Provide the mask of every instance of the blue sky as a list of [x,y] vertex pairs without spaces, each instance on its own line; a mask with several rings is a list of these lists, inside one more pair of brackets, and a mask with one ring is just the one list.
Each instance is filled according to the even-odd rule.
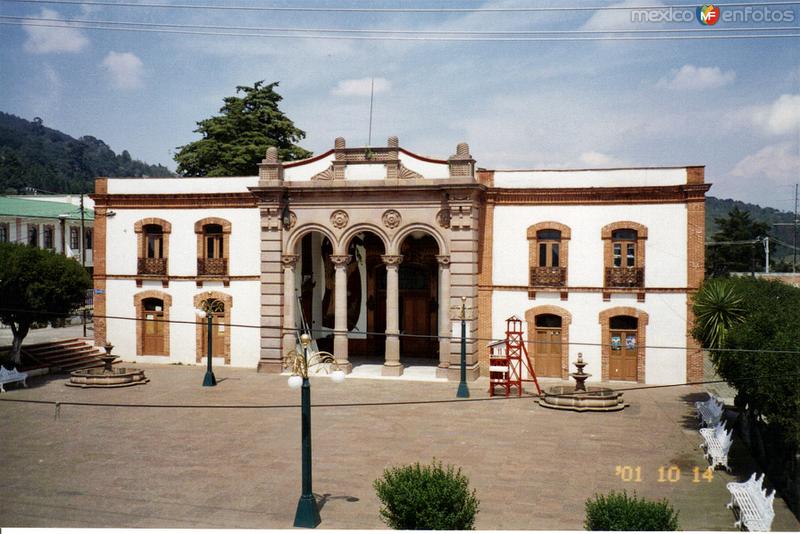
[[[301,145],[317,153],[329,149],[335,136],[344,136],[350,146],[363,146],[367,140],[370,76],[376,79],[372,145],[381,145],[389,135],[398,135],[402,147],[425,155],[448,157],[459,141],[467,141],[480,166],[488,168],[548,168],[706,164],[706,179],[714,184],[710,194],[791,210],[794,184],[800,179],[800,39],[520,42],[422,42],[327,40],[187,35],[2,25],[0,29],[0,110],[28,118],[41,117],[46,125],[76,136],[93,135],[106,141],[117,152],[127,148],[134,157],[174,168],[173,149],[197,138],[195,122],[214,114],[236,85],[279,81],[283,109],[308,136]],[[251,12],[0,2],[0,15],[111,21],[267,27],[432,30],[554,30],[687,28],[711,32],[725,27],[744,26],[766,28],[777,24],[720,22],[712,29],[696,23],[631,23],[629,11],[428,14]],[[306,0],[304,6],[462,7],[577,6],[578,0],[556,2],[452,0],[429,2],[375,2]],[[300,5],[296,3],[237,0],[234,5]],[[623,4],[597,1],[590,5],[655,5],[652,1],[629,0]],[[780,7],[793,10],[794,23],[776,25],[800,26],[800,6]]]

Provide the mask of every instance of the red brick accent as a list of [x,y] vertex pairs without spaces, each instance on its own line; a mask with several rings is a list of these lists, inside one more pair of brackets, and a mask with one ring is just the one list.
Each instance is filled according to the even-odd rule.
[[477,316],[478,330],[477,334],[479,339],[478,346],[478,360],[482,375],[488,376],[488,369],[489,365],[487,344],[492,337],[492,300],[493,292],[491,284],[492,278],[493,219],[494,205],[487,203],[481,211],[482,215],[480,240],[479,247],[480,251],[478,269],[478,312]]
[[172,194],[117,194],[97,193],[91,196],[97,204],[103,204],[110,208],[121,209],[195,209],[199,207],[208,208],[257,208],[257,201],[253,194],[247,193],[194,193]]
[[609,374],[610,347],[611,343],[610,334],[610,318],[617,316],[631,316],[637,318],[637,383],[645,383],[646,341],[646,327],[649,321],[649,315],[645,312],[632,307],[615,307],[600,312],[599,316],[599,320],[601,327],[601,368],[601,377],[602,381],[609,381]]
[[[102,347],[107,341],[106,298],[106,288],[107,210],[106,206],[95,206],[94,235],[93,266],[93,275],[94,295],[93,299],[94,315],[94,344]],[[106,179],[97,179],[94,190],[105,189],[106,185]]]
[[[704,380],[703,357],[703,352],[697,342],[691,334],[694,324],[694,316],[692,305],[694,296],[704,280],[705,238],[705,205],[704,201],[687,202],[687,284],[688,288],[686,318],[686,381],[691,382],[698,382]],[[702,184],[704,179],[704,167],[692,167],[687,169],[687,180],[691,183]]]
[[557,222],[549,221],[545,221],[529,226],[527,230],[527,237],[529,244],[529,269],[539,265],[537,234],[539,230],[551,229],[560,231],[561,235],[559,255],[559,267],[566,269],[564,286],[568,286],[568,256],[569,241],[571,238],[571,229],[567,226]]
[[533,333],[535,330],[535,319],[537,315],[550,314],[560,316],[562,320],[561,331],[561,377],[564,381],[568,379],[569,365],[569,331],[572,318],[570,312],[557,306],[549,305],[541,305],[530,309],[525,312],[528,333],[527,337],[528,343],[528,354],[535,360],[536,351],[535,345],[531,342],[535,340]]
[[710,188],[710,184],[699,184],[691,183],[686,185],[666,186],[636,187],[530,188],[498,189],[491,188],[487,192],[487,199],[497,204],[510,205],[540,205],[555,204],[578,205],[650,204],[681,203],[694,200],[702,200],[706,191]]

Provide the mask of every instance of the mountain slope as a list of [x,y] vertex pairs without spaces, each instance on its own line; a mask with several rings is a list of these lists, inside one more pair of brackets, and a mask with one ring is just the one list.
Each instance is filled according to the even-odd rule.
[[62,193],[93,192],[95,178],[99,176],[174,176],[168,169],[161,165],[151,165],[132,159],[127,150],[118,155],[102,140],[89,136],[76,139],[64,133],[44,126],[39,118],[32,122],[10,114],[0,112],[0,193],[23,192],[24,187],[32,187],[47,191]]

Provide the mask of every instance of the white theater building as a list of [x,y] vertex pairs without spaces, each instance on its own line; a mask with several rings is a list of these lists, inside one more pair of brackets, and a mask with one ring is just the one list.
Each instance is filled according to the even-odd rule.
[[400,376],[408,362],[430,366],[440,378],[458,379],[460,356],[458,311],[465,296],[467,308],[467,369],[470,380],[487,371],[487,343],[505,337],[505,320],[514,314],[522,319],[537,375],[567,379],[570,363],[582,352],[593,380],[674,383],[702,379],[702,355],[688,334],[692,323],[690,298],[704,278],[704,169],[700,166],[565,170],[487,170],[478,168],[464,143],[445,161],[405,151],[392,136],[385,147],[348,148],[340,137],[332,150],[300,162],[280,162],[274,149],[268,150],[257,177],[97,179],[95,196],[95,283],[96,343],[112,342],[118,355],[137,362],[199,363],[207,352],[205,322],[197,319],[196,310],[214,304],[211,350],[216,363],[280,373],[282,356],[295,346],[297,330],[305,322],[312,329],[320,349],[333,352],[342,365],[381,364],[384,375]]

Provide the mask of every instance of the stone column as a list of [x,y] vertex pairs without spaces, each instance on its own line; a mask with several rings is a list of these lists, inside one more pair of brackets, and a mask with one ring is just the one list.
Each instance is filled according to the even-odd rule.
[[450,299],[450,255],[437,255],[436,258],[439,264],[439,302],[438,317],[439,353],[439,364],[437,370],[437,377],[447,378],[447,370],[450,366],[451,340],[449,339],[452,334],[449,315]]
[[352,366],[348,360],[347,314],[347,267],[351,260],[352,256],[348,255],[331,255],[330,258],[334,264],[335,270],[335,314],[334,337],[334,354],[340,367],[348,374],[352,369]]
[[400,361],[399,320],[399,281],[398,270],[403,258],[403,255],[383,255],[381,257],[386,267],[387,284],[386,315],[385,363],[381,374],[385,376],[400,376],[404,372]]
[[296,347],[296,341],[298,333],[296,330],[297,326],[295,306],[295,269],[299,256],[297,255],[283,255],[281,259],[284,271],[284,285],[283,306],[284,310],[283,339],[283,354],[284,356]]

